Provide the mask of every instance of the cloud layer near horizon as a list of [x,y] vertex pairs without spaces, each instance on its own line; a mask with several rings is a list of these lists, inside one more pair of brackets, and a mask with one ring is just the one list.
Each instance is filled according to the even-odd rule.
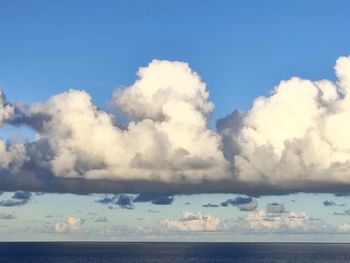
[[[208,117],[215,106],[208,100],[209,94],[203,81],[186,63],[153,60],[147,67],[139,69],[137,81],[129,87],[114,92],[110,105],[114,114],[101,110],[93,104],[90,95],[84,91],[72,90],[51,97],[47,102],[31,105],[7,102],[4,92],[0,92],[0,126],[7,124],[16,126],[23,125],[30,127],[36,132],[36,139],[28,143],[10,143],[0,139],[0,190],[17,190],[84,193],[99,192],[160,193],[242,193],[252,195],[297,192],[348,192],[350,188],[350,138],[347,133],[350,128],[350,57],[342,57],[337,60],[335,72],[338,79],[336,83],[326,80],[316,81],[304,80],[296,77],[280,83],[268,97],[260,97],[255,100],[251,109],[246,112],[235,111],[217,123],[217,132],[208,128]],[[125,127],[121,124],[120,117],[130,120]]]

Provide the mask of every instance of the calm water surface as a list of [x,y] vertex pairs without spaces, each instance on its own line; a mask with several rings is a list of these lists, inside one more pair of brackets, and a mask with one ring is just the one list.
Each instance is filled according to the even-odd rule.
[[28,263],[56,263],[60,262],[67,263],[75,262],[82,263],[95,263],[100,262],[104,263],[117,262],[123,263],[154,262],[159,263],[176,262],[191,262],[195,263],[218,262],[242,262],[246,263],[261,262],[282,262],[286,263],[291,262],[306,263],[318,262],[322,263],[331,262],[335,263],[340,262],[350,262],[350,244],[279,243],[0,243],[0,263],[7,263],[23,262]]

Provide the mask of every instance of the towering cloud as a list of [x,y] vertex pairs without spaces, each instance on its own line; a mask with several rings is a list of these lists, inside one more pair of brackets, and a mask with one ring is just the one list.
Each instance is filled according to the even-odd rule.
[[288,190],[315,191],[336,191],[342,188],[348,192],[350,169],[350,141],[347,132],[350,126],[350,109],[349,105],[350,97],[348,90],[350,89],[350,57],[341,57],[335,67],[338,82],[334,83],[326,80],[312,82],[295,77],[287,81],[282,81],[274,90],[270,97],[260,97],[256,99],[251,110],[245,113],[235,112],[219,122],[218,129],[224,141],[224,154],[232,160],[234,173],[240,182],[245,182],[249,184],[259,184],[270,187]]
[[[5,123],[13,125],[27,125],[36,131],[35,141],[24,144],[10,144],[0,139],[0,190],[23,190],[73,192],[105,192],[154,193],[165,195],[172,193],[234,192],[252,195],[298,191],[315,192],[341,192],[350,190],[350,137],[346,134],[350,127],[350,57],[338,58],[335,68],[338,81],[332,82],[327,80],[315,81],[305,80],[295,77],[278,85],[269,97],[260,97],[255,100],[251,109],[246,112],[235,111],[217,123],[217,132],[208,128],[208,117],[215,106],[207,99],[209,95],[203,80],[185,63],[153,60],[147,67],[139,69],[137,81],[129,87],[114,92],[110,103],[115,114],[103,111],[94,105],[91,96],[84,91],[70,90],[52,97],[45,103],[27,105],[7,102],[4,94],[0,92],[0,127]],[[128,119],[127,125],[122,127],[119,117]]]
[[35,105],[31,108],[31,115],[40,116],[45,114],[50,117],[43,120],[42,129],[37,130],[39,141],[45,141],[50,150],[45,155],[51,155],[50,160],[38,160],[39,166],[46,166],[55,176],[64,177],[83,177],[87,179],[140,180],[157,180],[167,182],[178,181],[184,179],[194,182],[209,178],[215,179],[225,176],[224,164],[227,162],[220,151],[220,137],[214,132],[207,128],[207,115],[214,106],[207,101],[208,94],[198,75],[192,72],[187,64],[177,62],[153,61],[148,67],[140,70],[139,75],[140,79],[132,86],[120,91],[114,92],[113,103],[132,120],[124,130],[115,125],[117,121],[112,115],[102,111],[92,104],[91,98],[86,92],[72,90],[52,97],[47,103]]

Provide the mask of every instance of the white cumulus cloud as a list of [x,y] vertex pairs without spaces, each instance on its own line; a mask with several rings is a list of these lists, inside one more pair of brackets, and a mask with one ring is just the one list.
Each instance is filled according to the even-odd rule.
[[184,211],[182,217],[178,219],[167,219],[162,222],[168,229],[176,231],[181,231],[202,232],[206,232],[222,230],[226,228],[225,224],[219,218],[209,215],[203,215],[199,212],[195,213]]
[[263,232],[274,233],[278,232],[295,233],[320,232],[322,228],[316,221],[306,215],[306,213],[300,212],[293,212],[281,214],[271,214],[264,211],[257,211],[249,213],[245,219],[246,223],[247,229],[256,232]]
[[71,90],[51,97],[47,102],[30,105],[7,102],[4,93],[0,92],[0,127],[5,123],[12,125],[27,125],[36,131],[36,138],[33,142],[13,144],[0,140],[0,190],[14,189],[23,190],[67,192],[160,192],[187,193],[228,192],[252,195],[295,192],[344,192],[350,189],[350,138],[347,132],[350,128],[350,57],[340,57],[336,63],[335,70],[337,81],[322,80],[314,81],[294,77],[277,85],[269,96],[256,98],[251,109],[245,112],[236,111],[217,122],[217,132],[208,127],[208,118],[214,107],[205,84],[198,75],[186,63],[155,60],[138,72],[138,78],[131,86],[115,91],[110,102],[114,112],[103,111],[93,104],[91,96],[85,91]]
[[327,186],[350,184],[349,170],[350,166],[350,137],[346,134],[350,127],[350,109],[349,105],[350,97],[348,91],[350,87],[350,57],[343,57],[337,60],[335,68],[338,82],[333,82],[326,80],[316,81],[304,80],[297,77],[282,82],[277,86],[269,97],[260,97],[255,100],[251,109],[244,113],[235,113],[220,122],[220,130],[225,142],[224,146],[226,155],[230,158],[239,181],[249,183],[258,183],[279,189],[289,188],[302,190],[307,188],[310,192],[313,187],[321,189]]

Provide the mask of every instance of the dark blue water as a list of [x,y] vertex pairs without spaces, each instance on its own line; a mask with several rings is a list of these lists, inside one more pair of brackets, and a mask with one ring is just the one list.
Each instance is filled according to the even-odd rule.
[[123,263],[154,262],[160,263],[175,262],[191,262],[195,263],[218,262],[242,262],[246,263],[261,262],[294,262],[303,263],[318,262],[322,263],[329,262],[350,262],[350,244],[280,243],[0,243],[0,263],[7,263],[21,262],[30,263],[55,263],[59,262],[68,263],[74,262],[83,263],[95,263],[100,262],[104,263],[117,262]]

